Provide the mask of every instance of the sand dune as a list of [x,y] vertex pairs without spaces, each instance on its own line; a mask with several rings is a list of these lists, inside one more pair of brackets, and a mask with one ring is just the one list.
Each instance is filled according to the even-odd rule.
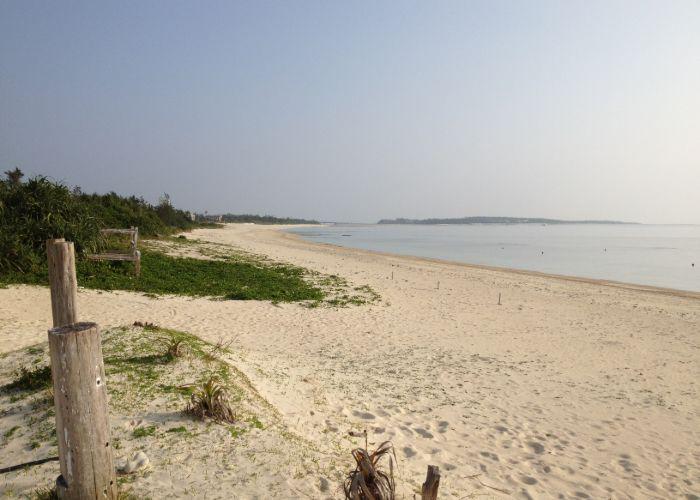
[[[700,489],[700,366],[700,296],[504,271],[313,244],[271,228],[251,225],[228,225],[222,230],[195,230],[193,237],[232,245],[329,274],[344,276],[355,286],[369,285],[381,295],[381,301],[373,305],[309,309],[299,305],[178,298],[152,299],[136,293],[80,291],[80,318],[113,327],[139,320],[188,331],[210,341],[235,338],[239,367],[252,381],[259,393],[277,408],[288,426],[314,443],[336,461],[362,439],[351,436],[366,429],[373,444],[390,438],[396,448],[403,494],[409,499],[424,477],[427,463],[441,466],[443,498],[463,498],[470,495],[530,497],[625,498],[696,498]],[[50,319],[49,297],[45,287],[14,286],[0,290],[0,353],[44,340]]]

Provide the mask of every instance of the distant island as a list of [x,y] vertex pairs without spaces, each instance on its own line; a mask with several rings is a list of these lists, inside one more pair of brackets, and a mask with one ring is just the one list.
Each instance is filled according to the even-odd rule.
[[496,217],[482,216],[476,216],[472,217],[452,218],[407,219],[405,218],[389,219],[382,219],[377,224],[421,224],[425,225],[450,224],[637,224],[628,222],[601,220],[564,220],[541,218]]
[[239,223],[249,223],[275,225],[273,224],[282,225],[316,224],[320,223],[315,220],[310,220],[297,218],[281,217],[277,217],[269,215],[237,214],[232,214],[215,215],[198,215],[196,220],[204,220],[212,222]]

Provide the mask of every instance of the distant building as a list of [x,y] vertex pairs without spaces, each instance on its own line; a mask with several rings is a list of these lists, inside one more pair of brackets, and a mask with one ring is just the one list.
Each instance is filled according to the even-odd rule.
[[199,214],[197,218],[200,220],[208,222],[223,222],[223,215],[201,214]]

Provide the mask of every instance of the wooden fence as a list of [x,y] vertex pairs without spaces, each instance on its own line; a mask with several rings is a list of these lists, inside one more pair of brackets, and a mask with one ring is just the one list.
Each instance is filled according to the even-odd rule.
[[137,247],[138,243],[138,227],[132,227],[129,229],[102,229],[101,232],[103,235],[114,234],[122,234],[130,236],[130,249],[126,252],[121,252],[115,251],[89,255],[88,258],[92,260],[134,261],[134,271],[137,276],[140,274],[141,264],[141,254]]

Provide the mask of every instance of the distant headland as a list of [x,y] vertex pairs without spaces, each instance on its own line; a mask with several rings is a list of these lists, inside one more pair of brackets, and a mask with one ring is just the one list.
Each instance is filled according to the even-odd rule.
[[632,222],[615,221],[605,220],[565,220],[541,218],[498,217],[482,216],[476,216],[472,217],[450,218],[406,219],[408,218],[384,219],[380,220],[377,224],[422,224],[426,225],[451,224],[639,224]]
[[234,214],[228,213],[219,215],[205,214],[206,215],[198,214],[195,216],[196,220],[212,222],[237,223],[249,223],[275,225],[286,225],[319,224],[319,221],[298,218],[282,217],[277,217],[269,215],[239,214]]

